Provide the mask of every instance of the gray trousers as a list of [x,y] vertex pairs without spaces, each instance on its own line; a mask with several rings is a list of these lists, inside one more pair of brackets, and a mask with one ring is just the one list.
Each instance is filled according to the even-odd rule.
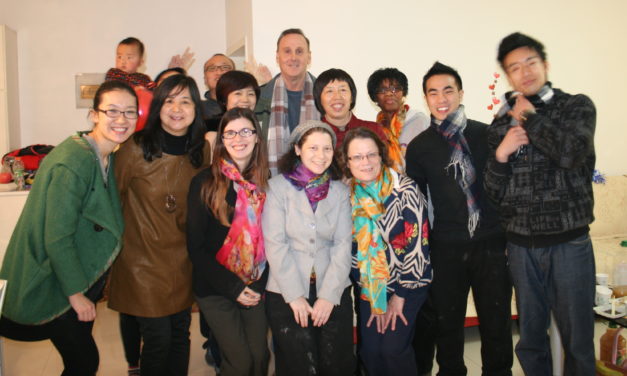
[[265,311],[265,303],[263,299],[256,307],[245,308],[237,303],[222,296],[212,295],[205,297],[195,297],[201,312],[209,325],[218,343],[222,357],[222,362],[220,367],[222,376],[263,376],[267,375],[269,358],[269,351],[267,342],[268,326]]

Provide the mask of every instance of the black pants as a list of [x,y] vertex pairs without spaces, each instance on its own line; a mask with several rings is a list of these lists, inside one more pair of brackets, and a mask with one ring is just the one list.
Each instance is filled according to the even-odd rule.
[[136,317],[129,314],[119,313],[119,323],[122,341],[123,344],[125,357],[129,367],[135,367],[139,366],[141,350],[141,335],[138,321]]
[[61,356],[64,366],[61,376],[84,376],[95,375],[99,365],[99,353],[91,333],[94,322],[83,322],[79,321],[74,310],[70,307],[70,310],[56,319],[43,325],[25,325],[16,323],[4,317],[0,321],[0,335],[17,341],[38,341],[50,339]]
[[61,376],[74,376],[95,375],[99,365],[99,355],[97,347],[92,335],[93,321],[87,322],[79,321],[75,311],[71,308],[68,312],[51,322],[50,331],[50,340],[61,355],[64,365],[64,370]]
[[[99,365],[99,355],[97,347],[92,335],[93,321],[87,322],[79,321],[75,311],[71,307],[68,311],[57,318],[43,325],[25,325],[16,323],[4,317],[0,322],[0,334],[8,338],[21,341],[35,341],[50,339],[54,346],[60,354],[64,365],[62,376],[84,376],[95,375]],[[106,273],[84,294],[94,303],[101,299],[106,278]]]
[[191,321],[191,309],[188,308],[180,312],[167,316],[154,318],[140,317],[136,317],[140,327],[141,336],[143,340],[143,344],[140,363],[142,376],[172,376],[187,375],[189,364],[190,348],[189,329]]
[[[329,319],[326,324],[321,327],[314,327],[311,318],[307,327],[303,328],[296,323],[292,309],[284,300],[282,295],[266,291],[266,308],[268,319],[274,338],[276,361],[276,376],[288,376],[297,375],[302,376],[315,375],[326,376],[331,375],[344,376],[353,374],[355,367],[355,358],[353,352],[353,316],[351,292],[351,287],[347,287],[342,294],[340,305],[334,307]],[[310,290],[309,304],[313,306],[316,299],[315,292],[317,287],[312,283]]]
[[435,354],[435,349],[437,317],[431,296],[431,291],[429,291],[428,296],[421,308],[416,318],[415,333],[413,341],[413,345],[415,352],[417,370],[419,375],[427,374],[432,371]]
[[437,359],[439,367],[438,375],[466,375],[467,371],[463,361],[464,343],[464,323],[469,289],[472,288],[474,300],[480,323],[479,328],[481,340],[482,375],[511,375],[513,356],[511,329],[511,302],[512,286],[506,262],[505,245],[505,236],[498,235],[479,240],[455,243],[431,240],[431,258],[434,274],[431,290],[434,306],[437,313]]

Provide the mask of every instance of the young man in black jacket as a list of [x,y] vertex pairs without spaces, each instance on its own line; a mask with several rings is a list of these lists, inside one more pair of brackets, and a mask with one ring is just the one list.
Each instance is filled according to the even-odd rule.
[[475,305],[479,317],[482,346],[482,367],[484,375],[510,375],[513,359],[510,311],[512,289],[506,263],[504,234],[500,226],[497,209],[491,205],[483,191],[483,172],[488,155],[487,138],[487,125],[467,118],[464,114],[462,81],[458,73],[446,65],[436,62],[423,78],[423,90],[431,115],[431,126],[419,135],[409,144],[406,154],[406,172],[429,197],[433,207],[434,217],[430,239],[431,259],[434,275],[430,293],[437,316],[437,329],[436,340],[439,375],[465,375],[467,370],[464,364],[464,324],[469,289],[472,288]]
[[515,351],[526,375],[551,375],[551,357],[547,333],[551,310],[556,319],[565,352],[564,375],[595,375],[594,322],[595,266],[588,225],[593,221],[593,203],[592,178],[595,161],[594,138],[596,111],[593,102],[584,95],[571,95],[554,88],[547,79],[548,65],[543,45],[539,41],[520,33],[514,33],[502,39],[498,52],[498,60],[514,90],[506,94],[507,101],[498,113],[489,130],[490,158],[487,165],[484,183],[486,191],[499,206],[508,241],[509,266],[515,288],[520,318],[520,339]]

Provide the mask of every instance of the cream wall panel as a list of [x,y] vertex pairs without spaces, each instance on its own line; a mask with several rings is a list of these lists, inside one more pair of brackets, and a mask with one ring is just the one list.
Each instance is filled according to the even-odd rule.
[[182,0],[175,2],[160,0],[112,0],[108,1],[58,0],[43,1],[37,0],[0,0],[0,24],[5,24],[17,31],[19,50],[20,113],[22,134],[21,144],[45,143],[56,144],[75,131],[90,128],[86,109],[76,109],[74,91],[74,76],[78,73],[103,73],[114,65],[115,49],[119,41],[128,36],[134,36],[143,41],[146,47],[146,59],[144,72],[153,77],[167,66],[169,59],[173,54],[180,53],[188,46],[196,53],[196,61],[189,73],[196,79],[202,94],[205,90],[201,65],[209,56],[225,49],[225,0]]
[[[282,30],[292,27],[301,27],[311,40],[312,56],[311,72],[317,74],[331,67],[343,68],[355,79],[358,91],[356,115],[367,120],[374,120],[377,109],[371,102],[366,91],[366,79],[377,68],[390,66],[397,67],[410,77],[408,103],[415,108],[425,108],[421,86],[422,77],[435,60],[439,60],[458,69],[464,82],[466,108],[468,116],[489,123],[493,114],[486,108],[490,101],[488,86],[492,80],[492,73],[500,70],[496,61],[496,51],[499,41],[506,35],[517,30],[540,39],[546,46],[551,67],[549,77],[557,87],[572,93],[585,93],[594,100],[598,112],[596,137],[597,167],[609,175],[627,174],[627,149],[623,146],[627,137],[627,121],[622,113],[625,106],[624,90],[627,85],[625,38],[627,27],[624,17],[627,12],[627,2],[623,0],[606,0],[600,2],[558,0],[554,1],[528,0],[524,2],[464,1],[445,0],[439,1],[409,0],[382,1],[334,0],[306,1],[253,0],[253,17],[254,53],[257,60],[266,64],[277,74],[278,68],[275,62],[276,39]],[[509,89],[507,82],[502,78],[496,88],[500,95]]]

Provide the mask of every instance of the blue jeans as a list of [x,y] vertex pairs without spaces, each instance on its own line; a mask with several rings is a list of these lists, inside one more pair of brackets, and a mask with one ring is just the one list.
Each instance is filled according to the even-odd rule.
[[591,240],[587,234],[570,241],[546,248],[528,248],[508,243],[508,252],[509,266],[515,289],[519,316],[520,338],[515,350],[524,372],[528,375],[540,376],[552,374],[550,346],[547,332],[550,322],[550,312],[554,313],[563,344],[565,354],[564,375],[595,375],[594,332],[594,314],[593,310],[595,289],[595,265]]

